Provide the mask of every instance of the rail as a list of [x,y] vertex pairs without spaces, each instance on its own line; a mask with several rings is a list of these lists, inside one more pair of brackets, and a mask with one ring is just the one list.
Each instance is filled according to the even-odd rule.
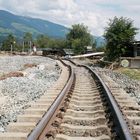
[[40,121],[35,128],[29,135],[27,139],[28,140],[33,140],[42,139],[41,137],[41,133],[45,130],[43,129],[48,130],[49,130],[50,124],[51,126],[52,118],[54,118],[55,117],[56,113],[59,109],[61,104],[63,101],[65,97],[68,93],[70,90],[72,86],[72,84],[74,80],[74,73],[72,68],[68,65],[64,64],[65,63],[61,61],[64,65],[68,67],[70,72],[69,77],[69,78],[66,84],[56,99],[46,113]]
[[111,106],[111,110],[113,114],[113,117],[115,118],[111,118],[115,120],[114,122],[117,127],[118,128],[117,133],[120,137],[121,139],[126,140],[133,140],[133,137],[131,133],[130,132],[125,120],[124,119],[122,114],[119,108],[117,103],[112,95],[112,94],[109,88],[104,82],[98,74],[89,67],[90,66],[76,64],[76,63],[70,60],[69,60],[71,63],[75,65],[80,67],[84,67],[90,71],[98,80],[103,88],[104,92],[105,94],[106,92],[106,96],[109,102],[110,108]]

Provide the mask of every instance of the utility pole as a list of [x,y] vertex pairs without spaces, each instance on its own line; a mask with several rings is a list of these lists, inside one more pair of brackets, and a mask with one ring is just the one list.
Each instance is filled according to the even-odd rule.
[[4,44],[0,43],[0,52],[2,47],[2,45]]
[[13,51],[15,48],[16,41],[13,41]]
[[13,51],[13,46],[11,41],[11,55]]
[[22,52],[24,52],[24,42],[23,40],[23,45]]
[[32,50],[32,48],[31,50],[32,42],[30,40],[30,54]]

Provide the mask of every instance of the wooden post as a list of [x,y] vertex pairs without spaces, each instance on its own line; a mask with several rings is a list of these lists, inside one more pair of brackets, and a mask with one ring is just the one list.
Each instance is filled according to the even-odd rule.
[[22,52],[24,52],[24,40],[23,43]]
[[11,42],[11,55],[13,51],[13,46]]

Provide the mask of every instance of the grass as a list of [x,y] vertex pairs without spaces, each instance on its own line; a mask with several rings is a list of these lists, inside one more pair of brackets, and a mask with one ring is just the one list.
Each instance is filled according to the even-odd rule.
[[140,69],[134,69],[124,68],[120,68],[116,70],[114,71],[116,71],[126,75],[133,79],[138,80],[140,80]]
[[6,28],[4,28],[0,27],[0,34],[5,33],[10,33],[8,34],[12,33],[13,30]]
[[14,22],[12,24],[13,27],[22,32],[31,32],[32,34],[37,33],[41,33],[36,30],[36,29],[26,26],[26,25]]

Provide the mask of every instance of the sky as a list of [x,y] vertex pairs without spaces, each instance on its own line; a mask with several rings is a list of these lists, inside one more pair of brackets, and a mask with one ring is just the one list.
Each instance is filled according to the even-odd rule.
[[[134,21],[134,26],[138,28],[140,28],[140,0],[23,0],[0,0],[0,9],[9,11],[15,14],[25,16],[44,19],[56,23],[69,27],[74,24],[82,23],[87,26],[92,35],[100,36],[103,35],[105,27],[107,27],[109,20],[113,18],[114,16],[121,17],[121,16],[129,18]],[[136,37],[137,40],[140,40],[140,32]]]

